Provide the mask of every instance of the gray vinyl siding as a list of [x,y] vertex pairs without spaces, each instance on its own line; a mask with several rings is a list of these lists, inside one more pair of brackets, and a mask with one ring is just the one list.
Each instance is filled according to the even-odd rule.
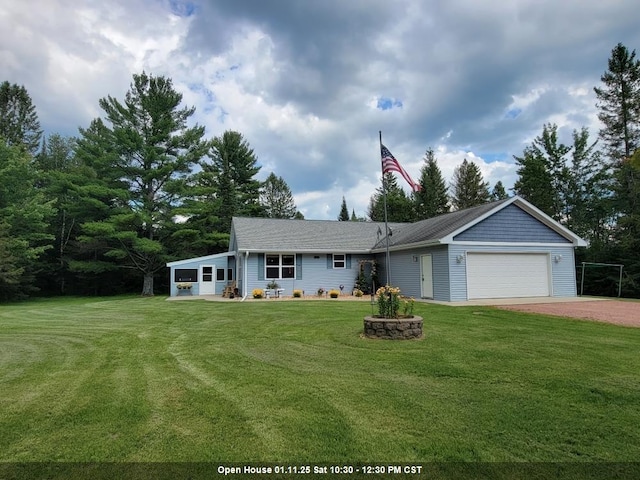
[[[421,294],[421,256],[427,254],[432,255],[433,283],[433,290],[434,300],[445,301],[449,300],[449,271],[447,263],[447,246],[431,248],[423,248],[397,252],[391,252],[391,284],[400,288],[402,295],[420,298]],[[378,261],[384,263],[385,259],[383,255]],[[386,281],[386,276],[380,277],[382,281]]]
[[[326,291],[333,289],[339,290],[340,285],[344,286],[343,293],[348,295],[352,293],[359,270],[359,260],[371,259],[371,256],[351,254],[350,262],[346,262],[348,268],[340,269],[328,268],[327,254],[296,254],[296,279],[281,279],[275,280],[284,290],[284,296],[291,296],[294,289],[303,290],[305,295],[315,295],[318,289],[322,288]],[[249,255],[248,268],[248,279],[247,292],[250,296],[255,288],[265,289],[268,282],[264,277],[264,272],[260,273],[259,263],[259,254],[253,253]],[[338,251],[334,253],[343,253]]]
[[[551,274],[552,278],[551,285],[551,295],[555,297],[570,297],[576,295],[576,281],[574,263],[574,252],[573,247],[560,245],[553,247],[519,246],[470,246],[453,244],[449,246],[450,285],[451,291],[450,301],[467,301],[466,260],[466,252],[527,253],[544,253],[550,256],[551,262]],[[455,258],[459,255],[464,255],[465,259],[459,264]],[[563,257],[559,262],[552,261],[557,254]]]
[[521,243],[571,243],[570,241],[515,205],[510,205],[454,237],[454,241],[504,242]]

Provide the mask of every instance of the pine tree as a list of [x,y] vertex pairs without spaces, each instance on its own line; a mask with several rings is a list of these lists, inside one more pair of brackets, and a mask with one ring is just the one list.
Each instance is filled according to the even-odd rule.
[[514,186],[514,191],[556,220],[560,221],[567,218],[570,172],[566,156],[573,148],[558,142],[557,124],[545,124],[541,135],[535,138],[531,145],[527,146],[522,157],[514,156],[516,163],[520,167],[517,171],[519,177]]
[[227,234],[230,230],[232,216],[246,216],[251,217],[260,216],[264,214],[260,205],[260,183],[255,177],[259,172],[261,167],[257,165],[257,157],[247,141],[243,137],[241,133],[234,131],[225,131],[221,137],[216,137],[212,140],[209,155],[211,162],[201,162],[202,172],[198,177],[199,186],[211,187],[208,199],[211,207],[215,208],[215,213],[218,219],[218,223],[209,227],[215,231]]
[[395,177],[392,172],[383,174],[382,181],[383,185],[377,188],[370,200],[367,214],[372,221],[384,221],[384,190],[386,187],[387,199],[387,218],[389,222],[409,222],[413,220],[412,205],[410,198],[408,198],[403,189],[399,186]]
[[349,221],[349,217],[348,210],[345,198],[343,195],[342,200],[341,209],[338,218],[339,221]]
[[133,268],[143,276],[142,295],[153,295],[154,274],[165,268],[166,261],[170,258],[167,248],[167,236],[172,230],[177,209],[185,199],[187,183],[193,168],[206,152],[207,145],[202,140],[205,128],[199,126],[187,127],[187,120],[195,113],[195,108],[181,107],[182,95],[175,90],[170,79],[142,74],[133,76],[133,81],[123,103],[110,96],[98,101],[105,114],[109,127],[98,118],[88,131],[81,131],[83,138],[78,147],[80,157],[94,167],[107,188],[116,189],[126,192],[127,198],[124,202],[109,200],[108,216],[102,221],[83,223],[84,239],[93,245],[103,245],[105,254],[123,268]]
[[491,199],[495,201],[509,198],[509,196],[506,191],[504,186],[501,181],[497,181],[491,193]]
[[36,110],[28,93],[24,86],[20,86],[4,81],[0,86],[0,139],[3,139],[8,145],[23,146],[30,154],[35,155],[40,145],[40,140],[42,133]]
[[272,172],[267,178],[263,185],[260,197],[261,204],[268,218],[295,219],[299,219],[303,218],[302,214],[297,209],[290,188],[282,177],[278,177]]
[[451,203],[456,210],[460,210],[489,202],[490,194],[488,189],[489,183],[485,182],[478,166],[473,162],[469,162],[465,158],[460,166],[455,168],[451,187],[452,192]]
[[47,202],[42,192],[35,188],[36,174],[29,155],[22,146],[10,145],[0,141],[0,300],[23,298],[35,290],[35,277],[40,268],[40,258],[45,251],[51,248],[53,237],[47,233],[47,226],[55,212],[52,202]]
[[602,76],[603,87],[594,87],[598,101],[597,106],[599,110],[598,117],[604,126],[600,131],[600,137],[606,146],[606,152],[615,163],[624,158],[629,158],[640,145],[640,60],[635,60],[635,50],[630,53],[624,45],[620,43],[612,51],[608,63],[608,70]]
[[413,197],[416,220],[420,220],[444,214],[450,210],[446,184],[436,160],[433,149],[428,149],[425,154],[424,163],[421,169],[419,182],[422,188],[419,192],[415,192]]

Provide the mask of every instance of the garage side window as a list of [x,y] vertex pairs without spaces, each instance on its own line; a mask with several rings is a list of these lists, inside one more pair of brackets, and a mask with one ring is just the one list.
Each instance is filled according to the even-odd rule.
[[174,282],[197,282],[197,269],[176,269],[174,273]]

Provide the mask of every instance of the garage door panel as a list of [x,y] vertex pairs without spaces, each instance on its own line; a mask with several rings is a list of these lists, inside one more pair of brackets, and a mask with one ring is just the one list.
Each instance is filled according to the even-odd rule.
[[469,252],[467,256],[467,295],[469,299],[550,296],[549,258],[547,254],[513,253],[483,253]]

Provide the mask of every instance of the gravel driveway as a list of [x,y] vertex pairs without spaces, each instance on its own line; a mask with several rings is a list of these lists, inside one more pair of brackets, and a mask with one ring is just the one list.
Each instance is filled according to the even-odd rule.
[[500,309],[528,312],[597,321],[632,327],[640,327],[640,302],[611,300],[598,300],[598,301],[547,303],[521,305],[499,306]]

